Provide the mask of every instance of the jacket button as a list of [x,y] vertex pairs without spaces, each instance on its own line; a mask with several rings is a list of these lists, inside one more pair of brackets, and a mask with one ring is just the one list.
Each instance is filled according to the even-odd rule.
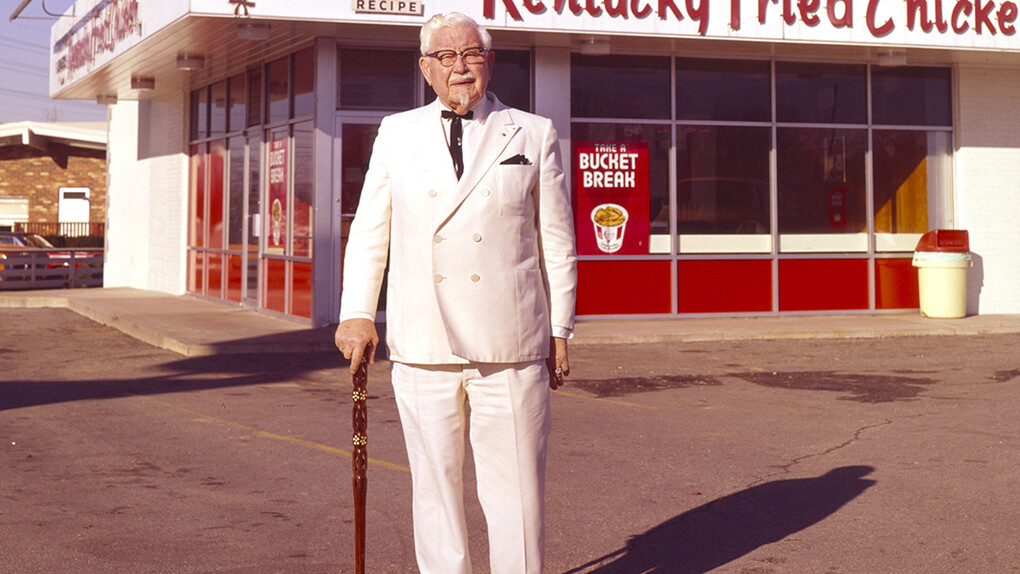
[[436,283],[441,283],[444,279],[444,278],[440,273],[439,275],[438,273],[434,275],[434,279]]
[[482,237],[480,234],[476,233],[472,236],[473,241],[477,243],[482,241]]
[[437,193],[434,189],[430,189],[428,192],[428,196],[431,198],[435,198],[438,194]]
[[483,197],[487,197],[490,195],[491,191],[488,189],[484,189],[480,192]]
[[438,235],[435,235],[433,241],[437,244],[441,243],[444,240],[442,236]]
[[476,282],[480,281],[480,276],[476,274],[472,274],[470,278],[472,282]]

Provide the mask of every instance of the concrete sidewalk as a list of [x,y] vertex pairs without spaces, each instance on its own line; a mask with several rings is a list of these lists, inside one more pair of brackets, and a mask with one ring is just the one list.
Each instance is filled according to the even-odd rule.
[[[66,308],[101,324],[115,328],[143,342],[188,356],[234,353],[257,353],[331,350],[333,327],[312,328],[302,323],[270,314],[191,296],[179,296],[128,288],[93,289],[0,292],[0,308]],[[913,310],[900,313],[784,316],[780,317],[733,317],[642,319],[593,319],[578,321],[572,346],[703,341],[829,338],[872,338],[902,336],[995,334],[1020,332],[1020,315],[977,315],[959,319],[928,319]]]

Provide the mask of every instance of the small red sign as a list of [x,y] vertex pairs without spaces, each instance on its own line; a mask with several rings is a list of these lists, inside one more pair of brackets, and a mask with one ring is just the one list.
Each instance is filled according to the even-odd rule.
[[650,234],[648,142],[575,142],[573,155],[576,180],[575,191],[575,228],[577,236],[577,250],[580,255],[635,254],[648,254]]

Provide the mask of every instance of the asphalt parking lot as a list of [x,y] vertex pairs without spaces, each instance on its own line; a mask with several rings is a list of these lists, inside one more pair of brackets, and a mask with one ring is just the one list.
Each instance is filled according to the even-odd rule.
[[[580,345],[572,351],[573,374],[553,398],[554,427],[549,462],[547,573],[732,572],[737,573],[1020,572],[1020,334],[957,336],[678,342]],[[338,352],[247,353],[190,357],[153,347],[64,309],[0,309],[4,332],[0,352],[0,572],[353,572],[350,378]],[[370,371],[368,572],[415,572],[410,527],[410,481],[385,361]],[[488,572],[484,520],[473,497],[468,498],[475,571]]]

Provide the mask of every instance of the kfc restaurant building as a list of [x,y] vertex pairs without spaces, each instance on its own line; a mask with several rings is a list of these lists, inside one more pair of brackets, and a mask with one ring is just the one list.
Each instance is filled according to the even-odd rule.
[[573,193],[579,264],[579,317],[606,317],[878,312],[918,308],[918,287],[910,256],[921,234],[936,227],[970,230],[969,312],[1020,313],[1020,112],[1020,45],[1017,4],[1011,0],[390,0],[82,0],[52,30],[51,95],[59,98],[98,99],[110,104],[107,285],[195,294],[325,324],[337,318],[343,251],[379,122],[385,115],[424,104],[433,98],[417,70],[418,28],[432,14],[459,9],[490,29],[498,56],[491,88],[505,103],[554,119]]

